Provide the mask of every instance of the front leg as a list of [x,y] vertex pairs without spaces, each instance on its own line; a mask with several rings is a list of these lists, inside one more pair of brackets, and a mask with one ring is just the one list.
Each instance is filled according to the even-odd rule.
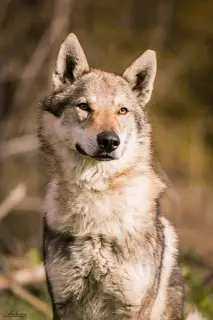
[[44,218],[44,227],[43,250],[43,257],[45,269],[47,285],[51,301],[53,314],[53,320],[78,320],[78,318],[73,314],[72,309],[72,300],[69,296],[69,292],[65,293],[63,289],[64,287],[66,290],[68,281],[64,267],[69,263],[70,255],[69,250],[69,246],[73,239],[69,236],[59,235],[48,226]]
[[162,318],[164,320],[180,320],[184,319],[183,312],[184,306],[183,308],[184,302],[184,296],[183,281],[180,268],[178,264],[176,264],[171,275],[169,285],[167,291],[167,302],[166,309]]
[[72,310],[74,310],[72,303],[69,304],[65,303],[66,304],[60,303],[55,303],[55,309],[54,313],[53,320],[81,320],[77,315],[72,312]]

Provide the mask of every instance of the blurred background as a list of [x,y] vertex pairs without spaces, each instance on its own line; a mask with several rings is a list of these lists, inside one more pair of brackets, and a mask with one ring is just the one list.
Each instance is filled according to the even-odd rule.
[[40,99],[51,90],[51,76],[60,44],[70,31],[76,33],[84,49],[92,67],[122,73],[129,64],[144,51],[149,48],[157,51],[158,71],[152,102],[148,105],[150,117],[153,124],[153,137],[158,167],[161,173],[170,186],[169,190],[162,200],[162,208],[179,232],[181,251],[181,260],[184,277],[187,303],[186,312],[196,305],[209,319],[213,319],[213,174],[212,166],[213,156],[213,92],[212,88],[213,68],[213,2],[209,0],[202,1],[194,0],[125,0],[121,1],[105,0],[0,0],[0,7],[0,320],[7,315],[34,320],[50,318],[49,303],[42,263],[42,224],[41,207],[45,177],[36,137],[37,117]]

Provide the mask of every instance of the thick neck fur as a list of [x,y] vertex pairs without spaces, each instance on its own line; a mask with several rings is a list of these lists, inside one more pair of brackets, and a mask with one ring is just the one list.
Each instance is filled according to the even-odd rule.
[[[148,230],[154,223],[156,215],[156,200],[164,187],[161,181],[154,172],[149,163],[144,163],[144,157],[140,156],[134,157],[125,166],[125,157],[123,160],[108,162],[95,162],[91,159],[85,158],[75,152],[71,152],[69,156],[69,162],[62,160],[55,162],[55,169],[50,182],[48,192],[46,198],[45,210],[47,213],[47,219],[52,228],[62,232],[70,232],[76,236],[84,236],[88,234],[103,234],[107,237],[112,237],[120,238],[126,235],[140,234],[142,228]],[[67,159],[66,150],[61,150],[61,159]]]

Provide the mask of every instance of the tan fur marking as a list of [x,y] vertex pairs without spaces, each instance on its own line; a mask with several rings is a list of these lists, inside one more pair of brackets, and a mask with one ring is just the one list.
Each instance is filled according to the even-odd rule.
[[92,120],[90,127],[90,129],[91,129],[98,132],[109,131],[114,131],[118,133],[120,130],[120,128],[118,120],[117,115],[112,113],[107,110],[102,110],[100,111],[95,113]]
[[111,177],[110,176],[109,183],[109,189],[115,189],[124,187],[125,185],[129,180],[130,179],[137,176],[139,172],[134,168],[127,168],[115,174]]

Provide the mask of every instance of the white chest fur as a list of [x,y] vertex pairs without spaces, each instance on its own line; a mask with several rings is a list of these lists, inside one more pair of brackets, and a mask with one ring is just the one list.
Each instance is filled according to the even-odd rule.
[[[91,295],[100,295],[103,299],[107,297],[116,301],[122,306],[128,305],[139,308],[143,297],[149,288],[153,285],[153,281],[155,273],[155,267],[151,264],[149,264],[150,258],[146,252],[139,248],[137,257],[133,252],[121,251],[119,247],[115,242],[103,237],[88,237],[83,240],[77,239],[70,248],[70,259],[66,259],[61,257],[56,257],[48,267],[50,279],[54,282],[56,290],[56,298],[59,302],[64,300],[71,296],[76,300],[80,299],[86,295],[89,289]],[[60,277],[57,276],[60,271]]]
[[59,231],[71,231],[73,235],[99,234],[105,234],[114,237],[122,238],[125,232],[134,233],[141,229],[141,227],[146,228],[150,220],[149,214],[153,204],[153,186],[148,177],[136,177],[127,185],[116,189],[112,189],[102,192],[98,192],[81,187],[81,185],[74,185],[69,186],[69,190],[56,179],[50,184],[45,203],[44,210],[47,214],[48,223],[55,229]]
[[[143,234],[153,227],[153,222],[151,209],[153,204],[153,193],[154,189],[150,179],[144,176],[137,176],[126,185],[115,189],[99,192],[85,188],[75,184],[66,187],[56,179],[50,184],[45,203],[45,211],[47,215],[47,222],[51,227],[59,232],[70,232],[77,240],[69,251],[72,259],[68,260],[58,257],[48,266],[50,277],[55,284],[59,301],[66,299],[70,294],[79,299],[90,289],[90,293],[101,294],[102,298],[111,296],[122,305],[140,306],[142,298],[153,284],[156,270],[155,263],[151,262],[152,258],[143,240]],[[65,269],[59,280],[57,274]]]

